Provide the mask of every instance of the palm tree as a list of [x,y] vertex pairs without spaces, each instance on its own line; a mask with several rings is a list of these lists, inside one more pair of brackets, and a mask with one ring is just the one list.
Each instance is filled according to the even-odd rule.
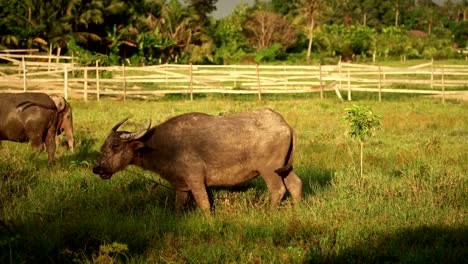
[[168,3],[164,4],[161,10],[159,18],[155,18],[151,23],[157,28],[157,32],[160,39],[157,43],[162,44],[160,47],[160,51],[165,57],[166,62],[173,61],[177,63],[182,59],[194,62],[201,61],[206,58],[210,59],[213,47],[214,47],[211,37],[209,37],[205,28],[197,23],[197,15],[193,12],[185,7],[178,0],[170,0]]
[[14,29],[19,26],[18,21],[14,13],[19,11],[22,6],[18,1],[0,1],[0,48],[14,48],[18,47],[20,41],[20,37]]
[[295,19],[295,23],[301,23],[301,21],[305,21],[306,26],[308,33],[308,45],[306,57],[307,63],[310,59],[311,51],[313,43],[314,35],[314,31],[316,24],[316,19],[320,16],[321,8],[321,0],[299,0],[296,4],[299,16]]

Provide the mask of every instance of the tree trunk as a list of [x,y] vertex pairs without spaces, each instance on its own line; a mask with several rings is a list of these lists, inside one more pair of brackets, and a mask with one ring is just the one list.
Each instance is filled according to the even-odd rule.
[[309,41],[308,46],[307,55],[306,59],[308,63],[309,62],[311,53],[311,50],[313,42],[315,21],[313,17],[312,16],[311,22],[309,28]]
[[[30,6],[28,9],[28,29],[31,30],[32,24],[31,26],[32,14],[32,10]],[[31,49],[32,47],[32,40],[28,40],[28,47],[26,48]],[[28,52],[29,55],[32,55],[32,51],[30,49]]]
[[399,23],[399,3],[400,2],[396,1],[395,12],[395,27],[398,27]]
[[431,35],[432,34],[433,20],[431,15],[431,18],[429,20],[428,31],[428,35]]
[[399,16],[399,12],[400,11],[396,10],[395,15],[395,26],[398,27],[398,26],[399,22],[398,24]]

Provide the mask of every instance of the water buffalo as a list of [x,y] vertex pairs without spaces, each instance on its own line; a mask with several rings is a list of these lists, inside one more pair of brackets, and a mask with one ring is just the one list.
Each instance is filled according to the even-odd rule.
[[[65,111],[68,105],[70,115],[71,117],[71,109],[63,98],[63,102],[52,100],[46,93],[2,93],[0,96],[0,140],[6,140],[18,142],[26,142],[30,141],[33,148],[42,151],[45,144],[48,154],[48,160],[50,164],[54,159],[56,144],[56,136],[59,131],[59,128],[63,123]],[[61,104],[62,111],[58,111],[56,103]],[[70,134],[73,136],[72,130]]]
[[280,114],[270,109],[252,111],[228,115],[214,116],[202,113],[189,113],[174,117],[152,128],[148,127],[138,132],[116,131],[127,119],[122,120],[113,127],[101,149],[101,154],[92,170],[103,179],[108,179],[115,173],[132,164],[157,173],[172,184],[176,191],[175,198],[175,208],[177,212],[181,211],[188,199],[189,193],[193,195],[199,208],[209,217],[211,208],[206,189],[207,186],[233,186],[249,181],[261,174],[271,195],[271,208],[278,207],[287,189],[295,203],[300,202],[302,195],[302,181],[293,170],[292,164],[296,138],[292,128],[288,125]]
[[59,116],[59,122],[57,131],[56,142],[57,146],[59,143],[59,135],[63,133],[67,140],[67,144],[71,152],[75,151],[74,150],[74,143],[73,124],[73,120],[72,109],[68,102],[60,95],[49,95],[56,105],[58,111],[62,113]]

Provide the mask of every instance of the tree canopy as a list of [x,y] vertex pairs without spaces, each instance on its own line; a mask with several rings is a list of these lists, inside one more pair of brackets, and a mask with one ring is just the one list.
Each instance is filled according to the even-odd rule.
[[466,49],[468,41],[467,0],[458,1],[448,0],[439,5],[429,0],[408,1],[404,0],[327,0],[255,1],[253,7],[241,2],[228,16],[216,19],[211,15],[216,9],[217,0],[58,0],[0,0],[0,49],[36,48],[43,52],[50,52],[77,55],[83,64],[92,64],[96,60],[108,65],[125,63],[131,65],[168,63],[200,63],[219,64],[240,62],[250,57],[258,62],[284,60],[294,63],[307,63],[310,59],[343,58],[355,60],[396,57],[413,58],[445,58],[459,56],[458,49]]

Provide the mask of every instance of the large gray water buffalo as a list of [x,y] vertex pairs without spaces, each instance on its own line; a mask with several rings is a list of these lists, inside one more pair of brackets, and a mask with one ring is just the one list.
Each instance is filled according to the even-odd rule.
[[[56,144],[56,136],[62,131],[73,139],[73,128],[72,124],[64,124],[67,122],[72,122],[71,113],[71,108],[65,100],[59,96],[53,99],[48,95],[44,93],[0,93],[0,140],[6,140],[18,142],[31,142],[32,147],[42,152],[45,144],[48,155],[48,160],[50,164],[54,159]],[[71,116],[68,120],[66,115]]]
[[296,138],[293,130],[278,113],[270,109],[219,116],[214,116],[202,113],[189,113],[174,117],[152,128],[148,127],[138,132],[116,131],[127,119],[122,120],[112,128],[101,150],[101,155],[93,169],[94,173],[107,180],[115,173],[132,164],[157,173],[172,184],[176,191],[175,200],[175,210],[179,213],[186,203],[191,192],[198,206],[206,215],[210,214],[210,204],[206,190],[206,186],[231,186],[241,184],[261,175],[265,181],[271,196],[271,209],[278,206],[287,190],[296,204],[302,198],[302,181],[293,170],[292,164]]

